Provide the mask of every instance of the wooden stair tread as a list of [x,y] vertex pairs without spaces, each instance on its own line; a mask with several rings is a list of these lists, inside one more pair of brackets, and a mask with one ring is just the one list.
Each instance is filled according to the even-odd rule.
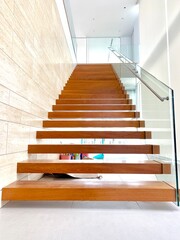
[[[104,83],[106,84],[97,84],[90,82],[90,84],[85,83],[81,82],[77,82],[79,83],[70,83],[65,86],[61,92],[62,93],[66,92],[67,94],[68,92],[75,93],[94,93],[101,93],[105,94],[106,92],[111,93],[122,93],[122,92],[126,93],[125,87],[118,84],[119,83],[110,84]],[[88,86],[89,85],[91,86]]]
[[78,153],[76,152],[83,153],[107,153],[134,154],[159,154],[159,146],[157,145],[126,145],[100,145],[96,144],[92,145],[84,144],[72,144],[68,145],[64,144],[37,144],[35,145],[29,145],[28,148],[28,153],[38,153],[36,154],[45,153]]
[[169,185],[164,182],[154,181],[121,182],[117,181],[88,180],[82,179],[84,180],[67,180],[45,181],[17,181],[7,186],[2,189],[2,200],[84,200],[119,201],[176,201],[175,193],[175,189]]
[[[113,88],[118,87],[122,87],[122,88],[124,87],[122,83],[115,79],[106,79],[105,81],[102,79],[97,80],[95,79],[89,79],[91,78],[87,79],[72,79],[72,78],[66,83],[65,88],[67,87],[71,87],[76,85],[80,86],[78,88],[78,90],[82,88],[82,87],[87,89],[91,89],[93,85],[94,86],[97,86],[99,88],[103,86],[103,87],[107,88],[107,86],[109,86]],[[90,84],[88,87],[87,83],[91,83]]]
[[114,138],[137,139],[150,139],[151,137],[151,132],[147,131],[37,131],[36,136],[36,138],[40,139],[47,138],[112,138],[116,139]]
[[123,120],[113,121],[108,120],[90,121],[81,121],[83,120],[75,121],[69,121],[51,120],[44,120],[43,123],[43,127],[137,127],[135,128],[143,127],[145,126],[145,122],[141,120],[127,120],[121,121]]
[[131,111],[111,111],[83,111],[85,112],[81,111],[57,111],[53,112],[49,112],[48,115],[49,118],[137,118],[140,116],[139,112]]
[[107,94],[105,93],[110,94],[108,93],[112,94],[116,94],[123,93],[127,92],[122,88],[120,87],[116,88],[118,87],[113,88],[107,87],[109,88],[98,88],[91,90],[93,89],[73,89],[73,86],[71,90],[71,88],[66,88],[68,89],[64,88],[61,92],[61,94],[92,94],[92,92],[97,94]]
[[[71,80],[76,80],[81,81],[79,80],[88,81],[94,81],[92,80],[98,81],[96,80],[100,81],[99,80],[105,81],[114,80],[118,80],[116,79],[115,79],[114,75],[96,74],[92,74],[90,75],[89,73],[84,73],[86,74],[76,74],[75,76],[75,74],[68,79]],[[88,77],[87,75],[88,74]]]
[[87,105],[83,104],[84,105],[78,104],[80,105],[71,104],[73,105],[61,104],[56,104],[58,105],[53,105],[52,109],[55,110],[135,110],[135,106],[134,105],[126,104],[119,104],[113,105],[109,104],[103,105],[105,104],[91,104]]
[[163,173],[169,174],[171,171],[171,165],[166,163],[162,163],[155,161],[135,161],[137,162],[128,161],[124,162],[116,160],[117,161],[95,160],[40,160],[30,160],[26,161],[18,162],[17,169],[17,173],[109,173],[114,174],[112,173],[127,174],[165,174]]
[[132,100],[128,99],[57,99],[56,102],[56,104],[62,104],[60,103],[65,104],[131,104],[132,102]]
[[81,99],[87,98],[91,99],[92,98],[104,99],[109,98],[115,99],[120,98],[128,98],[128,95],[126,94],[121,93],[123,94],[118,93],[120,94],[95,94],[91,93],[93,94],[63,94],[59,95],[59,99],[62,99],[67,98],[69,99],[73,98],[71,99],[75,98],[79,99],[83,98]]

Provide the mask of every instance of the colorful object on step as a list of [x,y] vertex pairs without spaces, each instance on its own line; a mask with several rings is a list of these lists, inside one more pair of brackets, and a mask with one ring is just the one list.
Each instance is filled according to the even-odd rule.
[[96,155],[92,158],[97,159],[104,159],[104,154],[103,153],[101,154]]

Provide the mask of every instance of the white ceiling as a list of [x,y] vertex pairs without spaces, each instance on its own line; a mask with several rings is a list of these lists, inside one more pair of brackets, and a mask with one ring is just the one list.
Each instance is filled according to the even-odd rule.
[[72,37],[115,37],[128,36],[132,34],[134,23],[137,18],[139,13],[138,4],[138,0],[64,0],[64,4],[66,9]]

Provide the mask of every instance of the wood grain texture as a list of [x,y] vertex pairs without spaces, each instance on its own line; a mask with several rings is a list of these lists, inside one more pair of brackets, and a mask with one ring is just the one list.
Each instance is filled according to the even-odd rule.
[[130,99],[57,99],[56,102],[56,104],[132,104],[132,100]]
[[[96,86],[98,90],[105,88],[106,89],[110,90],[118,90],[119,88],[125,90],[123,83],[118,79],[118,80],[111,79],[107,80],[95,79],[74,79],[76,80],[69,79],[69,81],[65,84],[64,88],[65,90],[68,86],[69,88],[76,85],[76,86],[80,86],[75,90],[81,90],[81,87],[85,87],[86,89],[87,90],[92,89],[93,86]],[[90,84],[91,82],[90,88],[88,88],[87,84]],[[70,90],[74,90],[75,89],[68,89]],[[108,88],[109,86],[109,89]]]
[[48,118],[138,118],[140,113],[131,111],[133,112],[109,111],[73,111],[69,111],[65,112],[61,111],[59,111],[54,112],[49,112],[48,114]]
[[33,181],[18,181],[11,184],[6,187],[2,189],[2,199],[5,200],[69,200],[110,201],[175,201],[175,189],[164,182],[143,181],[139,182],[126,182],[110,181],[88,180],[88,185],[86,180],[79,180],[67,181],[59,180],[49,182],[45,181],[41,181],[37,182]]
[[61,99],[67,98],[69,99],[73,98],[71,99],[79,99],[83,98],[81,99],[87,98],[91,99],[92,98],[99,98],[99,99],[103,98],[107,99],[105,98],[128,98],[128,95],[127,94],[119,93],[113,94],[109,93],[105,94],[102,93],[102,94],[91,93],[87,94],[89,93],[85,94],[87,93],[77,94],[76,93],[72,94],[72,93],[70,94],[66,93],[68,94],[62,93],[64,94],[60,94],[59,97]]
[[101,83],[87,82],[83,81],[81,82],[67,83],[64,88],[65,91],[68,90],[70,91],[75,90],[88,92],[89,91],[93,92],[95,89],[95,92],[102,92],[106,90],[109,91],[114,91],[119,89],[121,91],[125,91],[123,86],[118,83]]
[[70,80],[72,79],[76,80],[74,79],[83,80],[102,80],[104,81],[114,79],[114,75],[112,74],[107,74],[109,73],[105,74],[99,73],[100,74],[96,73],[86,72],[84,73],[78,73],[72,74],[72,77],[71,75]]
[[128,162],[130,161],[122,162],[117,160],[115,161],[105,161],[97,160],[99,161],[89,160],[91,161],[81,160],[80,161],[74,160],[65,161],[61,160],[54,161],[40,160],[31,160],[27,161],[19,162],[17,166],[17,172],[20,173],[97,173],[124,174],[160,174],[164,173],[163,168],[169,168],[166,174],[170,173],[170,164],[165,164],[154,161],[144,161]]
[[52,138],[50,139],[57,138],[103,138],[108,139],[106,138],[115,139],[150,139],[151,137],[151,132],[147,131],[148,132],[142,131],[37,131],[36,136],[36,138],[41,139]]
[[123,145],[100,145],[96,144],[92,145],[83,144],[78,144],[66,145],[62,144],[58,145],[52,144],[39,144],[35,145],[29,145],[28,148],[28,153],[38,153],[36,154],[47,153],[51,154],[54,153],[104,153],[109,153],[116,154],[114,153],[126,154],[158,154],[159,152],[159,146],[157,145],[127,145],[129,144]]
[[53,105],[52,109],[53,111],[56,110],[135,110],[135,106],[134,105],[126,104],[94,104],[70,104],[72,105],[64,104],[56,104],[58,105]]
[[141,120],[134,120],[118,121],[120,120],[114,121],[108,121],[103,120],[95,121],[66,121],[44,120],[43,123],[43,127],[47,127],[51,128],[56,127],[63,127],[61,128],[68,127],[105,127],[143,127],[145,126],[145,122]]
[[61,92],[61,94],[69,94],[73,93],[78,94],[83,94],[85,93],[92,94],[92,92],[98,94],[103,94],[107,93],[111,94],[126,93],[126,91],[125,90],[120,88],[121,87],[112,88],[108,87],[107,90],[104,86],[102,89],[102,87],[98,89],[97,87],[94,89],[72,89],[74,88],[70,89],[66,89],[64,88]]

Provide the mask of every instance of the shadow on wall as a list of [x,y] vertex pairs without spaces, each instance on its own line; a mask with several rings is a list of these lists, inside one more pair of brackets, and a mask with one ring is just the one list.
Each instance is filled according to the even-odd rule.
[[[147,69],[148,69],[154,65],[157,61],[161,60],[161,57],[166,50],[167,48],[167,37],[165,32],[164,34],[160,39],[154,48],[151,52],[149,56],[143,64],[144,67],[145,65]],[[180,20],[180,14],[179,12],[172,22],[169,27],[169,33],[170,39],[171,41],[170,43],[171,45],[176,38],[177,34],[180,30],[179,26]]]

